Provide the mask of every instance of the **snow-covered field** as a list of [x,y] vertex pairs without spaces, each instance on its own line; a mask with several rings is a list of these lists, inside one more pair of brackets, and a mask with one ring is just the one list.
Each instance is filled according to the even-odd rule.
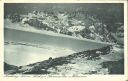
[[73,75],[77,76],[89,74],[108,74],[108,68],[101,68],[103,67],[99,64],[101,63],[105,61],[105,60],[100,59],[98,60],[87,60],[87,58],[83,58],[77,57],[79,58],[72,59],[71,63],[62,65],[63,66],[58,66],[55,68],[49,68],[48,71],[52,73],[49,74],[53,75],[51,74],[56,75]]
[[9,45],[5,45],[5,56],[4,54],[5,58],[5,62],[12,65],[19,66],[27,65],[33,63],[34,63],[45,60],[49,59],[50,57],[54,58],[59,57],[66,56],[70,54],[75,53],[75,51],[69,49],[57,47],[46,45],[44,45],[40,48],[35,47],[31,46],[22,45],[18,44],[17,45],[15,44],[16,45],[12,44],[7,44]]

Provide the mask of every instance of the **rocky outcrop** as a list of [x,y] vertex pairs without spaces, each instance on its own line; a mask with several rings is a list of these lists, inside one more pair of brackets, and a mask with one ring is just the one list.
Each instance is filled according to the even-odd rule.
[[109,74],[124,74],[124,59],[120,59],[122,60],[114,61],[109,61],[101,63],[102,67],[104,68],[108,68]]
[[8,64],[4,62],[4,70],[5,74],[13,74],[17,73],[18,69],[18,67],[13,65]]

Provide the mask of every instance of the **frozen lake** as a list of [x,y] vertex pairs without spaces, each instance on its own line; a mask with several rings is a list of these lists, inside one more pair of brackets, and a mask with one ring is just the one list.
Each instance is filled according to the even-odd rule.
[[45,45],[43,44],[57,47],[60,47],[67,48],[73,50],[77,52],[79,52],[91,49],[95,49],[104,47],[109,45],[111,45],[103,42],[100,42],[92,40],[86,39],[81,39],[70,36],[62,35],[62,36],[58,34],[59,35],[55,35],[51,34],[51,35],[43,33],[30,32],[26,31],[19,30],[15,29],[5,28],[4,31],[4,40],[7,41],[12,41],[17,43],[21,42],[24,43],[28,43],[40,45]]
[[110,44],[99,42],[98,42],[90,40],[82,40],[71,37],[59,36],[59,35],[57,36],[39,33],[37,33],[25,31],[15,29],[5,28],[4,31],[4,40],[7,41],[11,41],[15,43],[20,43],[18,42],[25,43],[34,44],[38,46],[41,46],[41,48],[35,47],[24,45],[13,45],[11,44],[5,45],[5,53],[4,58],[5,56],[5,62],[7,62],[9,64],[15,65],[17,66],[26,65],[28,64],[37,62],[45,60],[49,58],[50,57],[54,58],[56,57],[60,57],[72,54],[76,52],[85,51],[85,50],[101,48],[105,46],[107,46]]
[[5,45],[5,56],[4,54],[5,61],[6,63],[18,66],[26,65],[32,63],[38,62],[49,59],[51,56],[52,58],[64,56],[74,53],[75,51],[64,48],[56,47],[45,45],[42,46],[42,48],[33,47],[31,46],[21,45],[17,45],[7,44],[9,45]]

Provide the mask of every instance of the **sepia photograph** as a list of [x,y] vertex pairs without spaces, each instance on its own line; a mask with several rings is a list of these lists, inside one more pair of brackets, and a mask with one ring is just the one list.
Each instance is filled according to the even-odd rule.
[[4,3],[4,29],[3,27],[4,35],[4,74],[7,75],[36,75],[59,75],[63,76],[64,75],[68,76],[77,75],[77,76],[82,75],[124,75],[125,60],[124,59],[124,3]]

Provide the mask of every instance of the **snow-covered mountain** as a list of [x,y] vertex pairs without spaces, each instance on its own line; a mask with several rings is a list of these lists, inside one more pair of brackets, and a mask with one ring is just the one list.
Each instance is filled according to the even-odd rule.
[[[115,23],[116,25],[115,32],[107,30],[109,29],[107,28],[111,28],[105,23],[104,23],[99,19],[96,16],[90,15],[84,12],[74,12],[70,13],[66,12],[55,12],[57,13],[51,12],[52,13],[46,12],[45,13],[43,12],[34,11],[31,13],[26,14],[28,15],[23,15],[15,14],[6,16],[14,23],[16,22],[21,23],[22,26],[27,27],[31,26],[38,30],[44,30],[51,31],[57,33],[64,34],[80,38],[85,38],[98,41],[106,42],[110,42],[111,43],[113,42],[118,43],[116,42],[123,44],[123,27],[123,23],[117,24],[119,23]],[[119,32],[121,32],[121,36],[118,35]]]

